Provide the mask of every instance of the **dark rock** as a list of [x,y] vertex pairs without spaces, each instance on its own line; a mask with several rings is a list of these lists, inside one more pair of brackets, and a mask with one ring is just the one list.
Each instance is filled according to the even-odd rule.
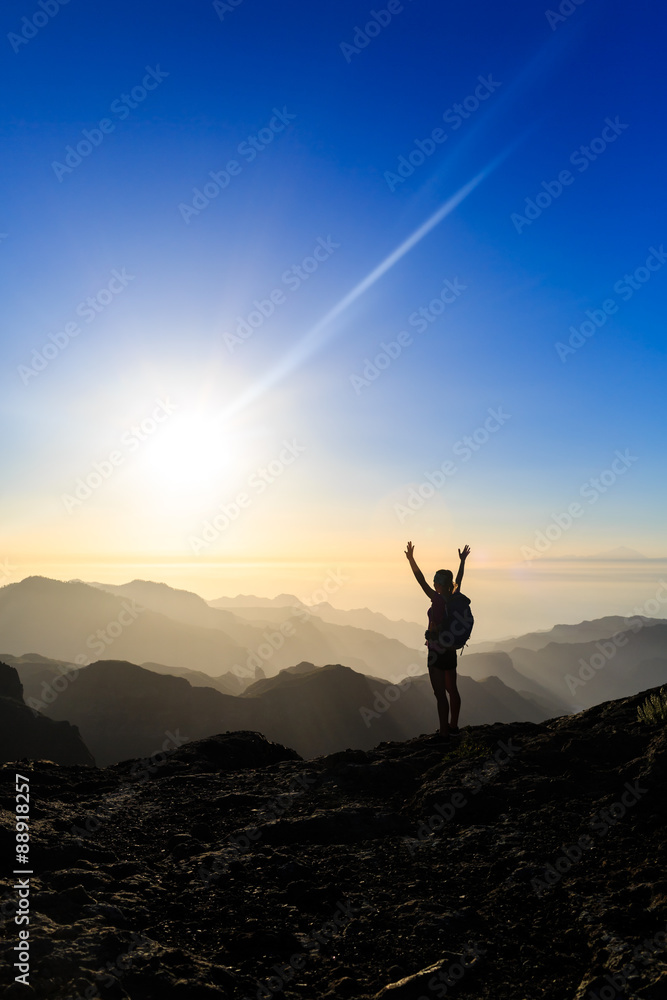
[[64,721],[56,722],[23,704],[23,690],[16,669],[0,662],[0,762],[18,761],[24,758],[50,760],[59,764],[81,764],[94,765],[94,759],[83,742],[77,728]]
[[208,844],[212,842],[215,838],[215,834],[212,828],[207,823],[195,823],[192,828],[192,836],[195,838]]
[[184,763],[190,768],[219,772],[233,771],[248,769],[252,770],[285,761],[298,761],[302,758],[294,751],[279,744],[269,741],[260,733],[247,731],[231,732],[188,742],[173,752],[169,762],[178,761]]
[[[665,1000],[667,893],[665,856],[667,730],[638,724],[636,714],[645,693],[565,719],[466,728],[453,747],[423,737],[307,760],[253,732],[228,733],[188,743],[173,752],[186,769],[169,777],[161,767],[140,782],[131,780],[133,761],[104,769],[30,762],[31,788],[41,812],[32,832],[31,934],[36,946],[32,993],[11,986],[11,950],[15,940],[11,892],[0,906],[7,930],[0,946],[6,995],[74,1000],[94,984],[102,1000],[194,1000],[221,997],[231,1000],[274,994],[306,1000],[413,1000],[451,995],[466,1000],[590,1000],[632,961],[636,966],[621,997]],[[11,849],[13,830],[12,795],[3,798],[4,848]],[[0,786],[12,790],[14,767],[5,765]],[[73,835],[91,816],[100,818],[92,831]],[[98,978],[109,965],[116,971],[107,986]],[[577,854],[576,845],[584,835],[591,843]]]
[[20,680],[19,675],[15,668],[0,661],[0,697],[13,699],[21,704],[24,704],[23,691],[23,687]]

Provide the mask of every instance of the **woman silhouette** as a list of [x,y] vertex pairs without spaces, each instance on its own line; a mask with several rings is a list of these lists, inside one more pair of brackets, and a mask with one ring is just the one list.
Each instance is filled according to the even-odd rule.
[[[438,631],[448,619],[448,597],[459,589],[464,575],[465,561],[470,552],[470,547],[466,544],[462,550],[458,550],[460,565],[455,582],[451,570],[438,569],[434,577],[434,588],[429,587],[414,558],[414,545],[409,541],[405,552],[416,579],[432,602],[428,612],[429,627],[426,642],[428,649],[428,669],[433,690],[436,698],[440,725],[439,735],[442,740],[449,740],[449,733],[458,734],[458,722],[461,700],[456,681],[457,649],[443,647],[437,640]],[[451,722],[448,720],[451,706]]]

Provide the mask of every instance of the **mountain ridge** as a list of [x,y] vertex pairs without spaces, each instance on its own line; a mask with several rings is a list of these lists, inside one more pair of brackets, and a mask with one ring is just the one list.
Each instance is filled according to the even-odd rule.
[[[193,686],[183,677],[155,672],[126,661],[102,660],[78,670],[73,680],[66,675],[56,691],[44,696],[43,712],[52,720],[74,722],[98,763],[105,765],[130,757],[151,754],[163,743],[165,732],[180,730],[192,739],[241,728],[262,732],[271,740],[291,744],[304,758],[341,750],[348,746],[366,749],[380,738],[397,739],[436,729],[437,712],[427,673],[406,677],[400,686],[357,671],[346,665],[328,664],[321,668],[302,663],[253,684],[240,695],[225,694],[210,687]],[[461,676],[460,685],[468,720],[474,724],[522,717],[534,722],[545,718],[545,711],[528,695],[522,696],[495,677],[496,684]],[[18,664],[16,670],[28,672],[29,664]]]
[[196,595],[145,580],[121,586],[100,586],[34,577],[0,588],[0,623],[4,647],[11,655],[21,655],[27,647],[37,650],[43,655],[79,663],[108,652],[115,658],[137,662],[170,663],[178,667],[195,669],[217,676],[231,669],[242,677],[252,676],[259,665],[269,674],[302,659],[343,660],[365,671],[401,675],[419,653],[397,640],[351,626],[330,624],[307,612],[275,627],[258,627],[228,612],[212,608]]
[[0,763],[17,759],[47,759],[57,764],[72,764],[95,765],[95,759],[82,739],[78,728],[67,721],[54,721],[46,715],[32,709],[24,703],[23,688],[18,672],[15,667],[0,661]]

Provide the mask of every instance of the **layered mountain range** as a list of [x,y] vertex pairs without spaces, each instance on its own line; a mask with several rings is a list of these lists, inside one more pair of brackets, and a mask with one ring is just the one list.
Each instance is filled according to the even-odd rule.
[[[438,724],[433,695],[427,674],[409,676],[397,685],[370,677],[337,663],[320,667],[305,662],[283,670],[278,675],[255,682],[237,696],[189,683],[186,679],[125,662],[105,660],[77,669],[52,661],[5,657],[18,672],[24,685],[27,703],[51,718],[74,723],[99,766],[130,758],[157,754],[169,733],[181,732],[190,740],[240,728],[261,732],[269,738],[292,745],[304,758],[350,748],[369,749],[383,739],[399,740],[434,730]],[[522,696],[494,675],[478,681],[462,675],[459,686],[467,709],[466,719],[473,724],[522,718],[537,722],[546,716],[544,707],[528,696]],[[552,699],[550,715],[558,714]]]
[[[51,720],[74,724],[98,766],[159,752],[168,732],[183,732],[190,740],[240,728],[260,732],[269,738],[293,747],[305,758],[351,748],[368,750],[382,740],[401,740],[436,730],[437,717],[423,652],[415,643],[424,634],[418,623],[394,622],[366,609],[339,611],[327,604],[307,607],[289,594],[271,600],[248,597],[222,598],[209,604],[196,595],[147,581],[118,586],[30,578],[0,589],[0,660],[18,670],[27,705]],[[473,644],[459,658],[459,686],[463,701],[462,722],[475,725],[517,721],[541,722],[667,682],[667,623],[658,619],[609,617],[503,641],[490,650]],[[314,653],[342,652],[339,659]],[[415,637],[413,649],[402,642]]]
[[216,677],[231,672],[245,680],[254,679],[257,667],[270,675],[303,660],[319,663],[343,662],[353,668],[391,678],[404,677],[409,665],[417,660],[422,650],[366,628],[326,622],[295,597],[291,606],[282,606],[276,616],[269,608],[255,620],[210,605],[197,595],[156,583],[139,581],[120,586],[55,581],[40,577],[31,577],[0,589],[0,621],[1,651],[18,656],[30,651],[81,665],[102,658],[155,663],[196,670]]

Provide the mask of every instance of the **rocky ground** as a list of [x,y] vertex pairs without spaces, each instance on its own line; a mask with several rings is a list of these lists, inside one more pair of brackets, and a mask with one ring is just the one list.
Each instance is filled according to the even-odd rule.
[[666,728],[637,722],[641,694],[543,724],[520,723],[466,728],[449,746],[424,737],[302,761],[295,753],[252,733],[233,733],[189,743],[176,731],[151,758],[100,768],[34,762],[3,766],[1,853],[7,873],[14,867],[14,771],[31,778],[30,986],[12,984],[18,929],[13,919],[16,894],[9,875],[1,904],[4,996],[75,999],[204,1000],[265,997],[406,1000],[458,997],[480,1000],[614,1000],[667,1000]]

